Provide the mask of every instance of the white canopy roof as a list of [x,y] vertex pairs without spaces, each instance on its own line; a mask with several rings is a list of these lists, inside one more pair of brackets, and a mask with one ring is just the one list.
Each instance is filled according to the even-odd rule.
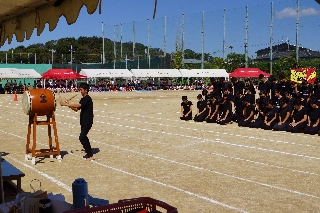
[[135,77],[182,77],[182,76],[181,72],[177,69],[132,69],[131,71]]
[[132,72],[128,71],[130,70],[124,69],[108,69],[106,70],[110,73],[111,77],[131,77],[133,76]]
[[19,75],[19,78],[41,78],[41,75],[33,69],[13,69],[13,71]]
[[0,68],[0,78],[7,79],[5,78],[9,79],[8,78],[10,79],[15,78],[20,78],[20,77],[14,70],[16,69],[12,68]]
[[190,70],[186,69],[182,69],[180,70],[181,72],[183,77],[229,77],[229,75],[226,71],[225,69],[192,69]]
[[88,77],[89,78],[106,78],[111,77],[110,72],[109,73],[107,69],[82,69],[80,72],[81,75],[84,75]]

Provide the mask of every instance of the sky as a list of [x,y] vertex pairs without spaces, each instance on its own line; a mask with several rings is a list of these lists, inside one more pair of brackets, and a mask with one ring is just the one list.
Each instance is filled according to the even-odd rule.
[[[22,45],[27,46],[31,44],[40,43],[67,37],[92,36],[102,37],[102,21],[104,25],[104,37],[119,41],[122,33],[123,42],[133,41],[133,20],[135,24],[135,40],[151,47],[158,47],[163,49],[165,43],[167,52],[173,52],[177,43],[181,45],[181,29],[184,28],[184,48],[201,52],[204,45],[204,51],[220,57],[223,51],[223,41],[225,37],[225,52],[229,53],[231,51],[243,53],[246,40],[246,6],[248,6],[248,36],[249,56],[254,55],[256,50],[269,47],[270,39],[271,2],[274,2],[273,44],[289,41],[292,45],[296,43],[296,0],[190,0],[158,0],[156,18],[152,20],[154,5],[154,0],[103,0],[102,5],[102,15],[98,10],[92,15],[87,14],[86,7],[82,8],[77,21],[73,25],[68,25],[64,17],[60,18],[56,29],[50,32],[47,25],[41,35],[37,37],[35,29],[30,39],[20,43],[14,38],[10,44],[6,43],[0,48],[0,52]],[[300,12],[299,45],[318,51],[320,50],[320,25],[318,21],[320,17],[320,5],[313,0],[300,0]],[[166,44],[164,40],[164,17],[166,17]],[[204,37],[202,37],[202,20],[204,16]],[[226,9],[226,26],[224,22],[224,9]],[[181,14],[185,14],[183,23]],[[227,31],[224,37],[224,25]],[[119,26],[122,22],[122,32]],[[150,30],[148,35],[148,25]]]

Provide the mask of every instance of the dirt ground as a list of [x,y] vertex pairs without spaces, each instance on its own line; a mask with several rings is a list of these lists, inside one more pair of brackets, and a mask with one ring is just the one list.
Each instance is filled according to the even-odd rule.
[[[22,190],[31,192],[30,183],[34,178],[40,180],[42,184],[41,189],[54,193],[62,193],[68,202],[72,203],[72,182],[79,177],[84,178],[88,183],[90,196],[106,199],[113,203],[120,199],[147,196],[166,202],[175,207],[182,213],[217,212],[320,212],[320,144],[318,136],[268,131],[258,129],[240,128],[235,124],[224,126],[213,124],[179,121],[181,96],[186,95],[195,104],[192,112],[196,113],[196,99],[197,91],[155,91],[151,92],[117,92],[91,93],[94,103],[94,124],[89,134],[96,160],[91,162],[84,162],[78,137],[80,131],[79,114],[59,105],[56,110],[57,129],[63,158],[62,162],[48,158],[38,158],[36,166],[24,160],[28,118],[24,113],[21,101],[23,96],[18,94],[18,102],[13,101],[13,95],[0,95],[0,130],[1,144],[0,151],[7,153],[4,158],[26,174],[22,179]],[[47,129],[43,126],[37,126],[37,148],[48,148]],[[63,99],[70,98],[73,94],[62,94]],[[80,93],[72,102],[78,102],[81,97]]]

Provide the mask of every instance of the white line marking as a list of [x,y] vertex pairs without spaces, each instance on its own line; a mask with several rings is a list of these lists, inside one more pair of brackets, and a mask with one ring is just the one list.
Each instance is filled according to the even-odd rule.
[[69,192],[72,193],[72,189],[67,185],[51,176],[49,176],[49,175],[45,173],[40,171],[33,167],[14,158],[9,155],[4,158],[8,158],[22,165],[27,168],[32,170],[40,175],[54,183],[63,188]]

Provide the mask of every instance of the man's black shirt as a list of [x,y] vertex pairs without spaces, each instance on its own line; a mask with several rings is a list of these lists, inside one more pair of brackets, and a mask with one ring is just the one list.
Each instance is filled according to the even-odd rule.
[[80,121],[80,125],[92,125],[93,123],[93,103],[91,97],[88,95],[84,96],[86,97],[81,98],[81,99],[79,103],[81,104]]

